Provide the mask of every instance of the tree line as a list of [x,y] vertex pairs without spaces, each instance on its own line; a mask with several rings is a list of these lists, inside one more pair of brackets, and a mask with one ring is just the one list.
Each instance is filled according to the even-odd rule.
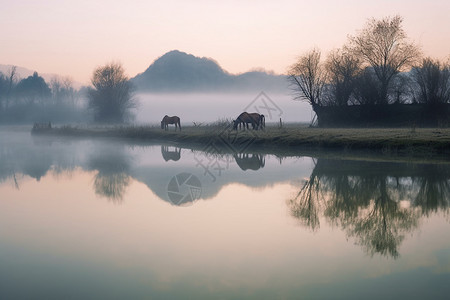
[[4,74],[0,71],[0,123],[60,122],[79,122],[92,121],[113,123],[114,122],[124,122],[132,117],[130,110],[136,107],[136,102],[133,96],[133,87],[122,66],[116,63],[110,63],[95,69],[91,81],[92,87],[84,87],[76,91],[72,79],[53,77],[48,84],[37,72],[26,78],[20,79],[17,73],[17,67],[13,66]]
[[51,79],[49,83],[36,72],[24,79],[20,79],[17,71],[17,67],[13,66],[5,73],[0,72],[0,123],[17,123],[43,121],[64,120],[77,118],[77,109],[80,98],[80,92],[73,87],[73,82],[69,77],[63,78],[55,77]]
[[[365,27],[354,36],[349,36],[347,44],[330,52],[324,61],[320,49],[313,49],[301,55],[288,71],[288,79],[295,94],[295,99],[309,102],[316,113],[319,124],[323,126],[350,125],[429,125],[448,126],[450,122],[450,61],[443,62],[429,57],[423,57],[420,47],[408,38],[402,26],[403,19],[399,15],[378,20],[373,18],[368,21]],[[0,73],[0,123],[10,122],[74,120],[79,121],[94,120],[98,122],[123,122],[132,119],[131,111],[137,104],[134,95],[134,89],[122,66],[116,63],[110,63],[95,69],[91,81],[92,86],[76,92],[70,79],[52,79],[49,85],[36,71],[32,76],[19,80],[14,66],[5,74]],[[87,101],[81,105],[79,100],[81,95],[85,95]]]
[[334,120],[335,125],[363,122],[368,117],[381,124],[395,118],[397,114],[389,114],[393,104],[404,104],[400,110],[407,111],[403,115],[409,115],[410,122],[419,121],[415,119],[427,112],[429,118],[441,118],[448,122],[448,105],[450,101],[450,61],[443,62],[429,57],[423,57],[420,46],[409,40],[402,26],[403,18],[398,16],[388,17],[378,20],[373,18],[369,20],[364,28],[355,35],[348,37],[348,42],[343,46],[330,52],[324,61],[320,49],[313,49],[301,55],[289,69],[288,74],[288,79],[295,94],[295,99],[309,102],[316,113],[320,123],[332,125]]

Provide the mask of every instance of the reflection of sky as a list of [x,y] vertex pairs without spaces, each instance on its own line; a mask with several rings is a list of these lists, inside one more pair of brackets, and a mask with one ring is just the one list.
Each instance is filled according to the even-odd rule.
[[299,226],[289,215],[285,200],[299,188],[286,183],[254,190],[241,184],[231,184],[225,187],[210,201],[199,201],[191,207],[176,207],[163,202],[143,184],[135,180],[129,185],[122,205],[114,205],[97,196],[92,189],[92,178],[96,173],[77,170],[69,176],[56,179],[51,172],[38,182],[30,179],[24,180],[19,191],[10,185],[1,184],[0,237],[1,241],[0,262],[2,266],[1,281],[5,286],[2,293],[13,291],[15,278],[21,278],[21,290],[28,286],[41,289],[52,287],[84,297],[87,289],[95,295],[152,295],[205,297],[219,293],[227,296],[237,296],[244,292],[250,297],[271,298],[321,295],[325,299],[337,291],[345,295],[363,295],[366,289],[376,292],[372,296],[394,291],[388,287],[381,289],[391,277],[396,280],[396,289],[416,289],[409,282],[425,275],[429,280],[423,288],[432,288],[448,275],[450,266],[444,255],[450,255],[448,223],[442,218],[434,217],[421,224],[421,233],[409,236],[402,247],[402,257],[397,260],[367,256],[340,231],[323,222],[320,231],[313,233]]
[[[0,184],[0,295],[9,298],[16,292],[31,292],[35,295],[47,295],[49,290],[83,298],[124,297],[145,298],[149,296],[175,298],[207,298],[218,295],[228,298],[342,298],[376,298],[394,295],[398,298],[424,298],[432,292],[437,296],[447,293],[450,268],[449,219],[437,213],[420,220],[419,229],[411,231],[400,246],[398,259],[376,256],[370,257],[344,232],[321,217],[320,230],[313,232],[298,225],[298,221],[291,216],[286,201],[298,192],[300,186],[298,179],[308,178],[314,168],[310,158],[288,159],[281,166],[275,157],[266,156],[265,166],[257,171],[241,171],[235,162],[213,184],[192,161],[194,153],[182,148],[181,159],[176,162],[163,160],[160,147],[125,146],[119,142],[106,142],[87,140],[39,140],[20,131],[10,137],[0,132],[2,154],[11,160],[8,166],[17,167],[18,187],[10,178]],[[188,171],[201,178],[205,198],[188,207],[178,207],[161,200],[172,175]],[[122,201],[115,205],[94,191],[95,176],[119,171],[128,173],[132,178],[125,187]],[[20,175],[21,170],[29,170],[30,161],[40,171],[39,181],[29,175]],[[114,166],[98,171],[94,166],[103,166],[105,157],[114,159]],[[17,299],[25,295],[15,294]]]

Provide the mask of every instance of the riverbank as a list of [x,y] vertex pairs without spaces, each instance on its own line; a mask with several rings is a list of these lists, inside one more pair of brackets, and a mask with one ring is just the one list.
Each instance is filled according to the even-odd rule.
[[167,143],[175,145],[193,145],[197,148],[211,151],[230,152],[240,152],[260,150],[269,151],[275,149],[279,152],[289,152],[303,150],[315,151],[320,150],[367,151],[385,154],[395,154],[417,156],[431,156],[435,155],[444,156],[450,155],[450,128],[313,128],[291,125],[280,128],[276,126],[268,126],[264,131],[258,130],[236,131],[226,126],[216,125],[182,127],[183,131],[176,131],[172,128],[166,132],[157,127],[147,126],[104,126],[100,127],[88,126],[64,126],[31,130],[34,135],[49,135],[75,137],[105,137],[130,139],[141,142],[158,143]]

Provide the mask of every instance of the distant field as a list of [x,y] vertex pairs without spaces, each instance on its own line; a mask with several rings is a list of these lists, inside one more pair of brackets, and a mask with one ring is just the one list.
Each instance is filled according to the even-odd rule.
[[226,146],[237,149],[244,145],[248,149],[277,149],[289,152],[298,149],[315,149],[371,151],[386,153],[394,153],[418,155],[433,155],[437,154],[446,156],[450,154],[450,128],[314,128],[310,128],[304,124],[287,124],[282,127],[272,124],[264,130],[253,131],[255,130],[239,131],[232,130],[224,124],[216,123],[208,125],[183,127],[182,131],[175,131],[172,126],[168,132],[157,127],[145,126],[132,126],[74,127],[64,126],[47,130],[37,130],[33,133],[72,136],[98,136],[133,139],[142,142],[167,142],[175,144],[188,144],[200,146],[205,146],[212,143],[217,147]]

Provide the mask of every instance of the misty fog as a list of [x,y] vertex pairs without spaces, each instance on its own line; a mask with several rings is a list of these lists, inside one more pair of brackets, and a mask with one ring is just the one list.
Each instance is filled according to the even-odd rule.
[[306,103],[292,100],[292,95],[286,94],[257,93],[239,94],[188,93],[172,94],[155,94],[141,93],[136,95],[139,105],[136,111],[136,117],[135,122],[139,124],[158,124],[164,115],[176,115],[180,117],[182,125],[188,126],[194,124],[215,122],[220,119],[235,119],[242,111],[254,112],[258,112],[265,115],[267,123],[276,122],[281,118],[283,122],[310,122],[313,116],[313,113],[310,105]]

